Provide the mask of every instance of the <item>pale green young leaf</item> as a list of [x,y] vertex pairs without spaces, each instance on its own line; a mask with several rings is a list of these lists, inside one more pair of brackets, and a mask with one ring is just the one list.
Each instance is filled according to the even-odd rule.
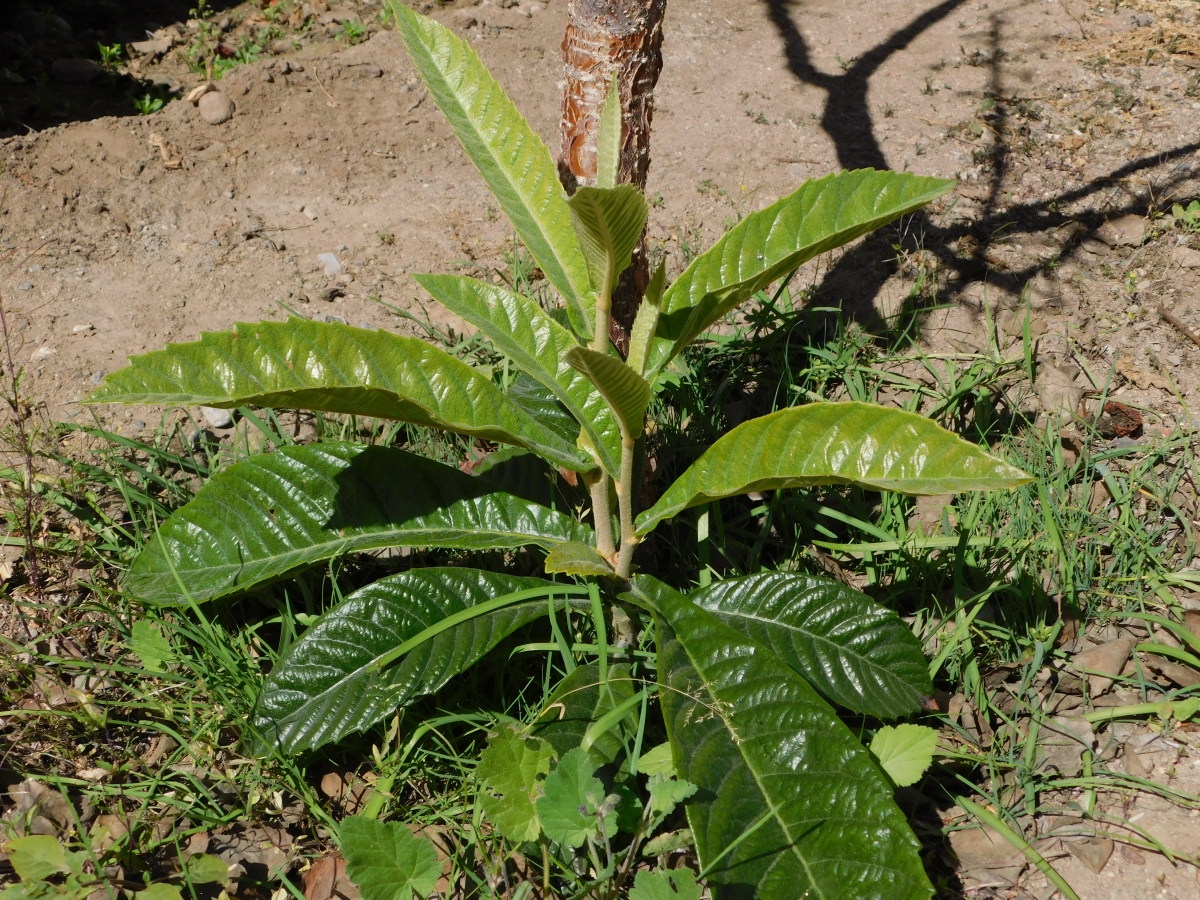
[[638,310],[631,333],[627,364],[640,375],[645,374],[661,309],[661,305],[665,284],[665,261],[655,271],[647,288],[641,305]]
[[741,424],[715,442],[637,521],[637,534],[646,534],[662,521],[694,506],[742,493],[833,484],[847,484],[917,495],[1014,488],[1033,480],[1025,472],[914,413],[860,402],[823,402],[782,410]]
[[158,625],[147,620],[136,620],[131,627],[130,647],[141,660],[147,671],[163,672],[167,663],[175,659],[175,655],[170,643],[163,635]]
[[12,839],[0,846],[0,850],[8,854],[9,863],[23,881],[43,881],[57,874],[68,874],[70,870],[66,851],[62,844],[52,835],[31,835]]
[[563,360],[563,353],[579,344],[570,331],[560,325],[534,301],[501,287],[465,277],[441,275],[417,275],[413,278],[445,307],[481,331],[527,374],[552,392],[588,435],[600,455],[600,465],[611,474],[619,471],[620,435],[610,410],[591,382]]
[[568,202],[572,219],[588,269],[592,289],[602,297],[610,295],[620,275],[630,264],[631,256],[641,237],[649,210],[640,188],[630,184],[623,184],[610,189],[591,187],[580,187]]
[[641,755],[637,763],[638,773],[650,776],[660,775],[673,778],[675,774],[675,769],[670,742],[668,741],[654,747]]
[[647,373],[650,382],[688,344],[734,308],[808,260],[847,243],[917,209],[953,188],[954,181],[869,169],[834,174],[804,183],[797,190],[761,211],[751,213],[694,261],[667,290]]
[[438,547],[469,550],[505,549],[534,544],[548,549],[561,542],[593,542],[592,531],[569,516],[512,496],[458,470],[396,449],[356,444],[324,443],[283,449],[229,466],[210,479],[189,503],[171,515],[136,558],[121,582],[130,595],[147,604],[175,606],[199,603],[263,586],[335,556],[389,547]]
[[549,840],[574,849],[588,840],[601,841],[601,827],[611,837],[616,831],[616,814],[608,806],[603,783],[595,777],[596,763],[583,749],[575,748],[564,755],[545,781],[543,795],[537,799],[536,806],[543,830]]
[[443,26],[393,0],[387,0],[399,32],[423,80],[468,155],[543,272],[566,301],[572,327],[581,337],[591,337],[595,315],[593,301],[588,297],[589,278],[551,153],[480,61],[474,49]]
[[700,900],[701,890],[695,879],[695,874],[690,868],[673,869],[652,871],[646,870],[638,870],[634,886],[629,892],[629,900]]
[[677,831],[661,834],[653,838],[644,845],[642,855],[646,857],[653,857],[662,856],[694,845],[694,839],[690,829],[685,828]]
[[491,736],[476,769],[476,777],[485,785],[480,798],[484,812],[491,824],[508,840],[518,843],[537,840],[541,832],[541,825],[534,803],[543,778],[548,774],[555,754],[551,745],[539,738],[531,738],[519,732],[513,725],[505,723]]
[[618,77],[614,74],[600,117],[597,129],[597,169],[596,186],[602,188],[616,188],[618,180],[618,173],[623,135],[623,116]]
[[933,892],[919,855],[920,848],[888,784],[858,739],[801,676],[775,658],[768,648],[745,637],[674,590],[644,575],[632,582],[633,598],[655,611],[661,706],[680,777],[699,787],[685,807],[701,865],[708,869],[714,900],[754,895],[761,900],[793,900],[797,897],[852,897],[856,900],[927,900]]
[[346,861],[346,874],[359,889],[363,900],[411,900],[412,896],[426,897],[433,892],[442,873],[442,866],[434,846],[428,839],[416,836],[404,823],[384,822],[361,816],[350,816],[341,823],[341,849]]
[[885,719],[902,717],[918,711],[933,689],[921,643],[903,620],[865,595],[837,582],[797,573],[770,572],[719,581],[689,595],[689,599],[750,638],[770,648],[778,658],[802,675],[825,699],[853,711]]
[[662,819],[669,815],[677,805],[695,794],[697,786],[687,781],[661,775],[652,775],[648,780],[647,787],[650,799],[650,809],[653,816],[657,819]]
[[[322,617],[289,647],[263,684],[251,725],[262,741],[290,753],[314,749],[371,726],[417,698],[437,691],[452,677],[470,667],[515,630],[563,606],[568,590],[543,579],[518,577],[463,567],[413,569],[381,579],[356,591]],[[394,656],[407,645],[409,650],[397,660]]]
[[575,542],[555,546],[547,553],[544,565],[546,572],[552,574],[565,574],[586,577],[613,577],[615,573],[610,564],[592,546]]
[[152,884],[142,891],[138,891],[133,894],[134,900],[184,900],[181,889],[173,884],[161,883]]
[[229,872],[228,865],[217,856],[209,854],[196,854],[187,858],[184,865],[184,873],[187,880],[199,884],[223,882],[229,878]]
[[618,358],[582,347],[573,347],[565,355],[566,362],[585,375],[597,388],[615,415],[624,435],[635,441],[643,433],[645,412],[652,393],[651,385],[637,373]]
[[869,750],[880,766],[898,787],[905,787],[916,783],[932,763],[937,744],[937,732],[933,729],[923,726],[905,723],[897,726],[883,726],[875,735],[870,744]]
[[594,466],[577,448],[521,410],[483,374],[427,342],[382,331],[291,318],[288,322],[241,323],[231,332],[202,334],[201,341],[176,345],[131,359],[129,366],[108,376],[87,402],[97,403],[171,404],[231,408],[248,405],[309,409],[404,421],[523,447],[572,470],[585,471]]

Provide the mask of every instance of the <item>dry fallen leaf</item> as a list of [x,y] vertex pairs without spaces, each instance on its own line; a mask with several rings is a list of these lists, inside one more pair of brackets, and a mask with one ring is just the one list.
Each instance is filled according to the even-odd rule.
[[1156,388],[1170,392],[1171,388],[1170,383],[1162,376],[1139,367],[1130,358],[1122,356],[1118,360],[1116,366],[1116,372],[1140,389]]
[[181,155],[176,147],[156,133],[151,133],[148,140],[149,144],[159,150],[165,169],[178,169],[182,168],[182,159]]

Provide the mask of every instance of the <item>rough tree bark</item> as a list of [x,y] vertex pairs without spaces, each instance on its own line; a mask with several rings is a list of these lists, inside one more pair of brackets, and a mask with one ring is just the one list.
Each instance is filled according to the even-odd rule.
[[[561,129],[561,149],[558,165],[560,178],[569,194],[581,185],[594,184],[597,169],[596,133],[600,112],[615,73],[618,78],[623,115],[622,148],[617,181],[636,184],[644,190],[650,161],[650,135],[653,112],[653,92],[662,67],[662,22],[666,0],[569,0],[567,31],[562,45],[566,72]],[[614,293],[609,334],[623,356],[627,353],[630,328],[650,277],[644,236]]]

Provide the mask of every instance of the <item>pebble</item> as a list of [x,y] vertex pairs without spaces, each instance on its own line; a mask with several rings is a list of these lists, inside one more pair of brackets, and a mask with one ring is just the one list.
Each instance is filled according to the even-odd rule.
[[229,121],[233,116],[235,107],[230,99],[219,91],[209,91],[200,98],[198,106],[201,118],[209,124],[216,125]]
[[[301,166],[295,166],[291,169],[291,173],[298,176],[306,174],[305,168]],[[302,207],[300,211],[304,211]]]
[[30,283],[26,282],[22,283],[18,286],[20,291],[27,291],[31,290],[34,286]]
[[1200,268],[1200,251],[1187,247],[1175,247],[1171,252],[1171,258],[1175,263],[1184,268]]
[[316,211],[306,206],[302,211],[307,218],[314,221],[318,219],[318,215]]
[[100,371],[96,371],[91,377],[92,384],[99,384],[103,379],[105,373]]
[[72,332],[75,334],[85,333],[94,330],[94,325],[89,323],[85,324],[77,325],[72,328]]
[[130,424],[131,429],[136,432],[140,432],[142,430],[146,427],[144,422],[138,419],[134,419]]
[[317,255],[317,260],[324,265],[324,272],[327,277],[334,277],[342,273],[343,269],[336,256],[332,253],[323,253]]
[[327,313],[321,317],[325,323],[340,324],[344,325],[348,323],[344,318],[335,314]]
[[271,44],[271,52],[277,55],[289,52],[293,49],[293,42],[290,40],[277,40]]
[[210,427],[221,429],[230,427],[232,424],[232,414],[230,410],[201,406],[200,410],[204,419]]

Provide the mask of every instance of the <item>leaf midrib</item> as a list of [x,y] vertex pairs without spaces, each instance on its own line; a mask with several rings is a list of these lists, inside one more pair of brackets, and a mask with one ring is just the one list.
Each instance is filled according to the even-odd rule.
[[[726,716],[720,699],[710,687],[712,680],[708,678],[685,642],[676,635],[676,639],[687,656],[692,666],[701,676],[705,692],[713,703],[713,708],[725,726],[730,739],[754,780],[763,798],[768,801],[772,794],[767,791],[758,772],[747,755],[741,751],[742,742],[737,731],[733,728]],[[814,877],[807,860],[798,850],[795,839],[789,827],[776,812],[772,817],[780,827],[788,841],[788,849],[797,858],[804,870],[813,889],[822,900],[827,898]],[[739,635],[758,647],[757,642]],[[685,597],[681,602],[690,603]],[[721,623],[726,628],[731,627]]]

